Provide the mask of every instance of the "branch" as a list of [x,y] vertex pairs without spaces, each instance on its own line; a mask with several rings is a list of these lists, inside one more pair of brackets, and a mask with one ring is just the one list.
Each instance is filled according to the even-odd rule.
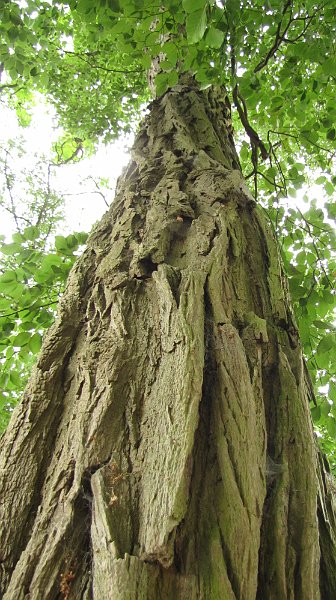
[[[326,3],[318,6],[312,15],[307,15],[304,17],[294,17],[290,16],[289,20],[282,33],[281,32],[281,28],[283,23],[283,19],[288,9],[291,8],[292,0],[287,0],[282,13],[283,17],[279,23],[277,29],[274,43],[264,59],[260,61],[253,71],[256,73],[266,66],[271,58],[275,55],[281,43],[291,44],[296,42],[304,36],[312,21],[317,15],[326,5]],[[292,24],[299,21],[303,21],[304,25],[302,30],[295,38],[291,39],[287,38],[286,35]]]
[[[327,1],[317,7],[315,11],[312,15],[307,15],[304,17],[297,17],[292,19],[291,21],[292,23],[300,21],[304,21],[304,25],[302,30],[300,34],[299,34],[294,38],[293,39],[285,38],[282,40],[286,43],[294,43],[298,41],[299,39],[303,37],[310,25],[313,19],[317,16],[318,12],[322,10],[327,5]],[[322,13],[320,16],[324,17],[323,16]]]
[[102,70],[106,72],[116,73],[129,74],[143,72],[144,70],[139,68],[134,70],[116,69],[104,67],[98,64],[94,64],[90,62],[87,57],[93,56],[99,54],[98,51],[89,53],[91,52],[83,53],[86,55],[80,54],[75,52],[62,49],[58,49],[65,54],[70,55],[81,60],[87,64],[93,69],[97,69]]
[[[51,166],[50,162],[47,167],[47,187],[46,194],[44,194],[44,200],[42,206],[40,207],[35,226],[39,227],[47,211],[48,201],[51,195],[51,182],[50,184],[51,177]],[[52,223],[50,222],[48,229],[43,239],[45,243],[52,229]]]
[[101,196],[107,208],[110,206],[106,200],[105,196],[104,195],[101,191],[97,191],[93,190],[94,191],[82,192],[73,192],[75,193],[69,192],[63,193],[63,196],[71,196],[71,197],[83,195],[96,194]]
[[[14,218],[14,219],[16,223],[16,219],[19,220],[23,221],[28,224],[27,225],[27,226],[31,226],[32,224],[32,222],[27,218],[20,215],[16,215],[16,213],[14,213],[12,209],[7,206],[3,205],[1,205],[1,208],[6,211]],[[18,232],[20,232],[20,230],[18,227]]]
[[[77,146],[76,148],[69,158],[60,161],[56,163],[51,161],[50,165],[58,167],[67,164],[72,161],[81,153],[81,158],[83,155],[83,147],[82,145],[83,141],[81,138],[75,137],[74,140],[76,142]],[[61,153],[63,148],[67,142],[66,141],[62,143],[61,148]],[[60,155],[57,150],[58,157]]]
[[[6,313],[0,314],[0,319],[2,318],[6,318],[31,309],[34,308],[34,303],[29,306],[21,309],[18,309],[10,313]],[[57,304],[59,301],[59,296],[57,296],[55,300],[48,303],[42,304],[35,308],[39,309],[45,307],[51,306]]]
[[[274,43],[264,59],[260,61],[253,71],[256,73],[266,66],[269,61],[276,53],[281,43],[284,39],[292,21],[291,18],[289,21],[282,34],[281,29],[283,22],[283,17],[278,25],[277,29]],[[291,0],[287,0],[282,13],[284,18],[287,11],[291,6]]]
[[251,145],[255,147],[260,150],[261,155],[264,161],[268,158],[268,152],[264,144],[260,138],[258,134],[253,128],[250,123],[248,119],[248,114],[246,104],[244,99],[241,95],[239,91],[238,84],[236,84],[233,91],[233,100],[238,112],[240,118],[245,130],[251,141]]
[[[8,84],[4,84],[0,85],[0,92],[5,89],[17,87],[18,83],[6,83]],[[4,63],[0,63],[0,82],[3,74],[5,70],[4,67]]]
[[98,194],[102,197],[105,204],[108,209],[109,207],[109,205],[107,201],[105,196],[100,189],[99,185],[92,175],[90,175],[86,178],[92,180],[95,186],[97,191],[89,192],[92,193]]
[[[332,152],[332,150],[319,145],[311,140],[307,136],[303,134],[305,139],[312,145],[321,150],[329,154],[330,154],[329,162],[335,157],[336,153],[336,152]],[[299,147],[301,147],[301,145],[299,141],[298,136],[287,132],[281,131],[272,130],[268,130],[268,140],[269,138],[269,134],[272,133],[280,136],[284,136],[289,137],[294,139]]]
[[18,220],[18,215],[16,214],[16,210],[14,200],[12,193],[12,183],[10,178],[10,174],[8,172],[8,157],[10,156],[9,152],[5,149],[5,155],[6,157],[4,163],[4,172],[6,184],[6,188],[9,196],[11,207],[11,209],[7,209],[12,215],[14,219],[17,229],[17,231],[21,233],[21,229]]
[[13,84],[4,84],[0,86],[0,92],[5,89],[9,89],[8,88],[14,89],[19,84],[15,83],[11,83]]
[[[257,170],[256,173],[256,174],[260,176],[266,181],[272,185],[275,189],[276,191],[277,189],[279,194],[280,190],[283,194],[286,190],[286,188],[278,183],[274,180],[272,180],[263,173],[262,172]],[[252,176],[250,175],[255,174],[253,173],[249,175]]]
[[300,20],[304,20],[304,26],[300,34],[298,34],[295,38],[291,39],[287,38],[283,38],[283,42],[291,44],[296,42],[303,37],[307,30],[311,22],[316,15],[317,11],[312,15],[306,17],[302,19],[293,19],[292,22],[298,21]]

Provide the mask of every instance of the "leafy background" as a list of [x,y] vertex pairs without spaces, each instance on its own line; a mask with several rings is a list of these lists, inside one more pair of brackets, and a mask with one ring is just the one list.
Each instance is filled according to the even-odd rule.
[[[23,126],[29,125],[31,107],[39,91],[56,109],[62,133],[53,160],[63,163],[79,160],[81,155],[93,153],[100,142],[108,143],[122,133],[132,131],[151,95],[146,76],[152,64],[160,57],[155,82],[157,96],[177,84],[180,72],[191,71],[202,89],[214,84],[224,86],[231,106],[234,132],[243,171],[247,181],[266,213],[279,241],[309,371],[314,384],[315,400],[312,404],[312,415],[320,443],[329,458],[332,468],[336,469],[335,277],[336,271],[334,219],[336,215],[335,198],[336,107],[335,100],[336,58],[335,52],[336,6],[334,1],[296,0],[167,0],[157,3],[147,0],[70,0],[66,2],[33,0],[4,0],[0,7],[0,89],[2,102],[15,110]],[[1,241],[0,312],[1,342],[0,349],[1,427],[5,426],[13,406],[17,402],[41,343],[41,335],[54,319],[57,300],[63,289],[70,268],[87,235],[82,233],[54,237],[58,226],[57,208],[63,204],[51,190],[46,177],[42,186],[34,175],[26,183],[29,194],[28,211],[18,223],[11,243]],[[16,204],[10,171],[2,191],[2,207],[11,209],[9,189]]]

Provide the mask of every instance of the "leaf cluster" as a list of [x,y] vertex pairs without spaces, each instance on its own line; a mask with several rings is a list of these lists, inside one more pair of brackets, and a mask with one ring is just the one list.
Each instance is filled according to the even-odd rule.
[[75,233],[68,236],[56,236],[54,244],[47,247],[41,229],[35,226],[28,226],[20,233],[14,233],[9,244],[2,239],[0,243],[0,409],[0,429],[4,429],[26,383],[33,364],[40,349],[44,331],[49,328],[55,318],[57,303],[63,291],[70,270],[81,246],[86,243],[87,233]]
[[314,385],[314,391],[311,396],[313,420],[324,450],[328,454],[332,468],[336,473],[336,329],[335,310],[336,266],[336,235],[333,219],[335,215],[335,204],[327,201],[321,209],[315,199],[303,211],[280,202],[276,204],[269,203],[265,209],[278,239],[293,304],[307,366]]

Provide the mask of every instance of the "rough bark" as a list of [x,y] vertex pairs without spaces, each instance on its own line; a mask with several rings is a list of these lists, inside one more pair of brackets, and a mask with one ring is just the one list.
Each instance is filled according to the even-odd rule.
[[191,85],[178,85],[154,103],[134,145],[132,161],[121,178],[114,204],[92,234],[85,252],[72,271],[56,324],[50,329],[25,395],[1,444],[1,587],[3,600],[93,599],[98,600],[171,599],[238,600],[332,599],[336,597],[336,554],[334,508],[330,482],[316,450],[309,410],[309,386],[277,248],[272,231],[243,181],[230,133],[229,112],[222,93],[199,91]]

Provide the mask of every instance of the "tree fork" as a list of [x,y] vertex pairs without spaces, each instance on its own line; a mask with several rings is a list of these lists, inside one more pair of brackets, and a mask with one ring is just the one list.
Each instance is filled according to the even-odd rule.
[[310,390],[275,238],[244,182],[229,129],[230,117],[222,90],[201,92],[194,85],[181,83],[154,102],[134,144],[131,163],[119,181],[115,202],[92,234],[85,252],[72,269],[56,322],[45,337],[40,356],[22,400],[1,443],[1,588],[3,600],[62,600],[205,599],[330,599],[336,597],[335,521],[330,479],[319,457],[313,436],[308,399]]

